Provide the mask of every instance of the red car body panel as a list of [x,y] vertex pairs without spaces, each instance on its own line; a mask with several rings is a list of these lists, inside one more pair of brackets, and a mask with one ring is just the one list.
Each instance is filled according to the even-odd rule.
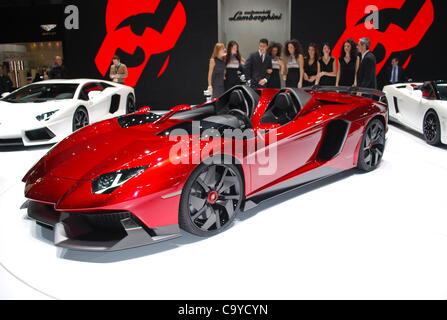
[[[178,225],[178,218],[181,192],[188,178],[198,164],[173,165],[169,159],[170,151],[175,142],[170,141],[168,137],[157,135],[161,132],[185,121],[181,120],[169,119],[160,123],[149,123],[127,128],[121,127],[116,119],[111,119],[85,127],[58,144],[33,167],[24,178],[26,198],[34,202],[51,206],[56,214],[66,213],[92,215],[104,212],[129,212],[141,222],[144,228],[155,230],[169,226]],[[247,199],[267,193],[273,188],[299,177],[326,168],[328,172],[338,172],[356,167],[359,150],[365,128],[372,119],[378,117],[383,120],[386,128],[388,122],[386,105],[369,99],[348,94],[311,92],[312,98],[301,110],[294,120],[276,129],[278,169],[274,175],[261,176],[258,171],[260,165],[245,161],[256,154],[248,154],[245,159],[239,159],[245,184],[245,195]],[[92,180],[104,174],[134,167],[151,166],[136,178],[130,180],[110,194],[93,194],[92,189]],[[318,159],[317,155],[324,140],[326,124],[338,119],[346,121],[349,125],[343,145],[338,155],[328,160]],[[259,102],[254,111],[251,120],[255,132],[262,127],[261,119],[273,98],[278,94],[278,90],[266,89],[261,91]],[[217,143],[224,145],[232,141],[224,139],[218,142],[199,140],[201,150]],[[196,141],[200,136],[189,136],[190,141]],[[196,107],[201,108],[209,104]]]

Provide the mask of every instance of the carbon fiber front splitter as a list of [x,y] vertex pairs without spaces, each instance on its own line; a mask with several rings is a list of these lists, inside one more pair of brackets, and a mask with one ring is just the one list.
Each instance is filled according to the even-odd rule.
[[150,229],[146,228],[131,214],[127,212],[79,213],[75,214],[55,211],[53,206],[51,205],[30,201],[28,205],[28,217],[34,220],[38,223],[54,230],[54,242],[56,246],[74,250],[91,251],[116,251],[148,245],[176,238],[180,236],[180,230],[178,225]]

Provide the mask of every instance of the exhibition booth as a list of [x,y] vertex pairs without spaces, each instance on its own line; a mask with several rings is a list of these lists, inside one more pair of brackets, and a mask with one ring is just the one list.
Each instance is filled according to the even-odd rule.
[[[2,30],[8,30],[0,40],[0,63],[18,91],[2,95],[0,104],[0,299],[115,299],[189,300],[365,299],[445,299],[447,283],[445,184],[447,176],[447,83],[442,81],[447,73],[442,47],[447,7],[445,1],[361,0],[327,1],[269,0],[51,0],[0,5]],[[347,39],[358,41],[364,37],[370,38],[380,90],[347,86],[268,89],[250,82],[233,87],[214,100],[207,91],[210,60],[215,43],[236,40],[245,59],[258,50],[262,37],[282,44],[297,38],[304,45],[329,43],[337,60]],[[397,57],[411,82],[387,85],[391,61]],[[56,56],[62,57],[70,79],[45,80]],[[118,56],[127,67],[125,80],[111,77],[111,63]]]

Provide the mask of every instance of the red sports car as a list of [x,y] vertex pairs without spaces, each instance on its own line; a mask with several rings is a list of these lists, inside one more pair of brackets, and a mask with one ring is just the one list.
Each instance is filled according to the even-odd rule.
[[23,180],[26,184],[25,195],[29,200],[28,215],[40,224],[54,228],[56,245],[72,249],[113,251],[149,244],[180,236],[180,228],[199,236],[210,236],[222,231],[231,224],[237,213],[251,208],[268,198],[345,170],[357,167],[365,171],[375,170],[380,163],[384,150],[388,119],[386,100],[381,92],[348,88],[267,89],[255,90],[243,85],[232,89],[219,98],[199,106],[177,106],[164,115],[154,114],[147,106],[136,113],[97,123],[80,130],[58,144],[27,173]]

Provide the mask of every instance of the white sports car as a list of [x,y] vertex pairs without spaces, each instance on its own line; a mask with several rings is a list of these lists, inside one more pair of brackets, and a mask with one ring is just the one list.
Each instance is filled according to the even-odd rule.
[[129,113],[135,112],[135,94],[133,88],[108,81],[85,79],[77,79],[75,80],[52,80],[39,82],[25,86],[11,93],[3,94],[0,103],[0,146],[8,146],[19,145],[30,146],[57,143],[75,131],[91,123]]
[[431,145],[447,144],[447,81],[429,81],[424,83],[412,83],[398,84],[386,86],[383,90],[388,100],[390,120],[400,123],[424,135],[426,142]]

